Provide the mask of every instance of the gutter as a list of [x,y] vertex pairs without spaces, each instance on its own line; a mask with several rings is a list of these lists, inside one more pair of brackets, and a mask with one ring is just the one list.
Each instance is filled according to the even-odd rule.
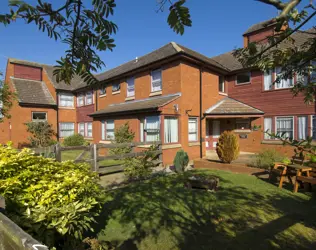
[[57,129],[56,134],[56,138],[59,143],[59,108],[58,110],[59,102],[59,98],[57,90],[56,92],[56,101],[57,105],[56,120],[56,131]]

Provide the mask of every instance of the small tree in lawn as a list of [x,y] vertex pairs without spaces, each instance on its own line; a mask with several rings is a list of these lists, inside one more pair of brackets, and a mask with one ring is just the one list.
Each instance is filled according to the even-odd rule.
[[175,167],[175,171],[178,173],[180,173],[184,172],[185,167],[187,166],[189,162],[189,158],[187,153],[182,149],[177,152],[175,157],[173,163]]
[[[123,143],[131,143],[133,140],[135,136],[135,133],[130,130],[129,124],[128,122],[126,123],[115,130],[115,139],[111,142],[116,144]],[[125,147],[121,148],[114,148],[109,150],[109,152],[111,155],[124,154],[130,153],[132,149],[130,148],[132,147]]]
[[31,136],[28,138],[32,147],[45,147],[51,145],[53,141],[53,136],[57,135],[56,134],[53,129],[51,124],[47,122],[28,122],[30,123],[26,123],[27,128],[27,132],[31,133]]
[[239,144],[237,136],[232,132],[230,131],[225,131],[220,135],[219,140],[216,147],[216,151],[220,160],[225,163],[231,163],[232,161],[237,159],[239,155]]

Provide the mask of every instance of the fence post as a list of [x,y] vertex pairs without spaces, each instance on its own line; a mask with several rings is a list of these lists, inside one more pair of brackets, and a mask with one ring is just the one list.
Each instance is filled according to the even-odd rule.
[[[161,161],[160,165],[161,163],[162,165],[163,159],[162,160],[163,155],[162,152],[159,154],[159,161]],[[162,151],[162,141],[161,143],[160,141],[158,149]]]
[[60,161],[62,161],[61,154],[61,146],[58,142],[55,146],[55,155],[56,161],[62,162]]
[[94,154],[94,162],[95,172],[98,172],[99,171],[98,158],[98,151],[97,144],[94,144],[93,148]]

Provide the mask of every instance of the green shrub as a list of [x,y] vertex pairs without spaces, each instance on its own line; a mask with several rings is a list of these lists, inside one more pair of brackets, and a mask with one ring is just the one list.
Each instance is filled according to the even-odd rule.
[[24,149],[20,152],[9,146],[0,146],[0,194],[6,198],[6,211],[9,217],[25,230],[49,247],[55,246],[58,249],[78,249],[72,245],[81,242],[83,234],[90,229],[91,225],[95,222],[94,217],[98,215],[100,210],[103,199],[103,194],[102,189],[98,183],[99,178],[96,174],[90,171],[90,166],[86,164],[76,164],[71,161],[61,162],[39,156],[35,156],[30,149]]
[[159,155],[157,155],[154,151],[158,150],[158,146],[151,146],[146,152],[145,150],[145,154],[146,155],[137,157],[125,159],[123,164],[124,168],[124,173],[127,178],[133,180],[141,179],[145,179],[151,175],[152,169],[155,165],[153,161],[157,159]]
[[187,166],[189,162],[189,158],[187,153],[182,149],[177,152],[175,157],[173,163],[175,167],[175,171],[178,173],[180,173],[184,172],[185,167]]
[[25,124],[27,127],[27,132],[31,133],[31,136],[28,138],[32,147],[46,147],[52,145],[51,143],[53,139],[51,138],[56,135],[55,134],[54,129],[53,131],[52,125],[47,122],[30,122]]
[[230,131],[224,131],[220,136],[216,147],[216,151],[219,158],[222,162],[227,163],[231,163],[232,161],[237,159],[239,155],[239,144],[237,136],[232,132]]
[[74,135],[66,137],[63,142],[64,146],[81,146],[86,145],[86,142],[84,138],[81,134],[74,134]]
[[259,168],[267,169],[272,168],[275,162],[280,162],[289,163],[290,160],[280,153],[274,149],[265,149],[255,155],[255,159],[253,163],[252,162],[252,166]]
[[[115,130],[115,139],[111,142],[115,144],[120,143],[131,143],[133,140],[135,136],[135,133],[131,131],[129,127],[129,123],[128,122],[126,123]],[[122,148],[113,148],[109,150],[109,154],[111,155],[126,154],[131,152],[132,148],[130,147],[124,147]]]

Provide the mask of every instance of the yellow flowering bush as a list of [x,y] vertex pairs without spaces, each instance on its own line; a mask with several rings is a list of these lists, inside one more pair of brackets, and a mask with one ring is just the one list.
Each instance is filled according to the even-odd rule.
[[72,161],[60,162],[40,156],[36,156],[28,149],[24,149],[19,152],[9,144],[5,146],[0,145],[0,194],[5,197],[7,206],[6,211],[11,219],[39,240],[50,247],[65,248],[66,244],[68,249],[72,249],[71,245],[81,240],[84,232],[92,230],[91,225],[95,222],[94,217],[98,215],[100,211],[103,198],[103,192],[101,187],[98,183],[98,176],[94,173],[90,171],[90,166],[86,164],[76,164]]

